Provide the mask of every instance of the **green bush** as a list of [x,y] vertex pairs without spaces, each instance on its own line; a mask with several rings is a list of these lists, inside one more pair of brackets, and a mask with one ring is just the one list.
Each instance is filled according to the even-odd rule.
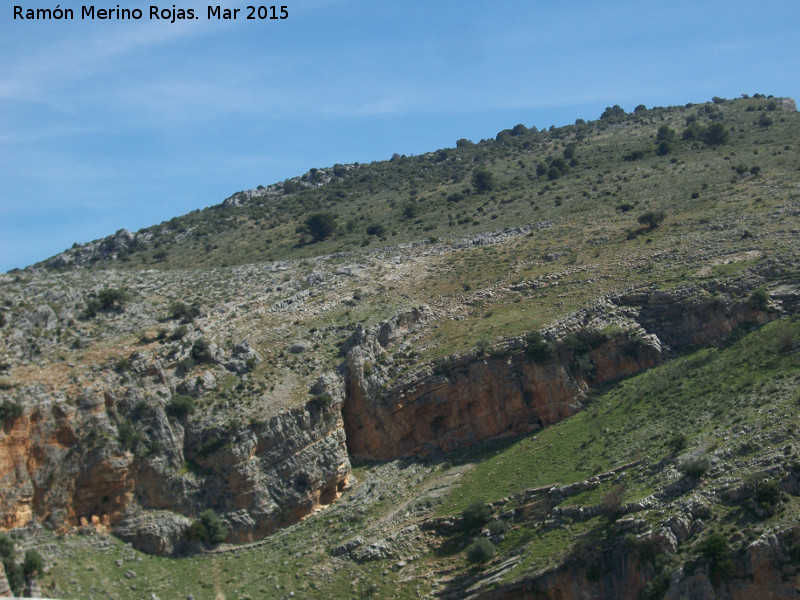
[[220,449],[225,446],[225,441],[215,436],[211,436],[197,448],[197,455],[202,457],[207,456],[215,451]]
[[205,339],[201,338],[194,342],[190,354],[191,358],[197,363],[211,362],[212,358],[210,351],[208,342]]
[[664,211],[660,210],[651,210],[641,214],[638,218],[638,222],[643,225],[647,225],[648,229],[652,230],[658,227],[665,218],[666,216]]
[[137,431],[130,419],[125,419],[118,427],[118,440],[121,447],[128,450],[134,451],[142,440],[141,436]]
[[536,364],[544,364],[552,360],[555,356],[555,348],[553,344],[545,339],[543,335],[537,331],[529,333],[526,337],[526,343],[525,352]]
[[684,460],[678,467],[678,470],[685,475],[694,479],[698,479],[706,473],[710,467],[709,459],[705,456],[699,456]]
[[706,144],[714,146],[715,145],[722,145],[728,142],[730,135],[727,129],[720,123],[711,123],[704,133],[703,140]]
[[187,356],[180,360],[177,364],[177,366],[186,372],[190,372],[194,368],[196,364],[194,360],[191,356]]
[[308,406],[313,410],[320,411],[324,410],[332,406],[333,402],[333,398],[329,394],[325,393],[319,394],[313,394],[308,402]]
[[484,525],[491,517],[491,508],[485,503],[479,500],[475,500],[466,507],[462,513],[462,523],[465,530],[474,530]]
[[25,574],[22,566],[16,563],[15,558],[15,546],[13,540],[5,534],[0,533],[0,555],[6,575],[7,580],[12,591],[15,596],[21,596],[25,582]]
[[4,423],[7,420],[12,422],[21,416],[23,412],[23,408],[21,404],[10,400],[4,400],[0,406],[0,424]]
[[769,301],[770,298],[768,292],[763,288],[758,288],[752,292],[749,297],[749,305],[755,310],[764,311],[768,309]]
[[194,320],[200,313],[199,307],[194,304],[190,306],[180,301],[170,305],[168,308],[168,312],[169,318],[179,320],[183,323],[188,323]]
[[490,170],[483,168],[475,170],[472,176],[472,185],[479,193],[491,191],[495,186],[494,176]]
[[708,560],[710,580],[715,587],[719,585],[723,577],[729,574],[733,567],[728,540],[722,533],[715,532],[710,534],[700,543],[699,548],[702,557]]
[[494,545],[487,539],[483,537],[479,538],[468,547],[466,552],[466,556],[469,563],[475,565],[484,564],[491,560],[495,556],[496,550]]
[[335,232],[337,227],[336,222],[336,215],[331,213],[326,212],[324,213],[317,213],[310,216],[304,221],[305,229],[311,236],[313,242],[319,242],[331,236]]
[[41,556],[33,548],[26,551],[23,564],[23,571],[27,579],[28,578],[42,574],[44,570],[44,562]]
[[199,518],[205,529],[208,535],[208,540],[213,544],[218,544],[224,541],[228,534],[228,529],[212,509],[207,509],[200,513]]
[[195,409],[195,399],[191,396],[180,394],[173,395],[169,404],[167,407],[167,413],[171,416],[179,418],[184,418],[194,413]]
[[672,436],[667,442],[667,446],[674,455],[686,448],[688,443],[688,440],[685,434],[681,433],[677,433]]

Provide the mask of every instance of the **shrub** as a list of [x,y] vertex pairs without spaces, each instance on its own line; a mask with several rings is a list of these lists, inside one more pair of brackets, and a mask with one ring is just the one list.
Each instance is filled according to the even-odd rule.
[[209,535],[207,530],[201,520],[195,520],[189,527],[187,530],[187,538],[192,541],[200,541],[204,543],[209,543]]
[[479,538],[468,547],[466,552],[466,556],[469,563],[475,565],[484,564],[491,560],[495,555],[495,546],[487,539],[482,537]]
[[420,215],[421,211],[421,207],[418,203],[409,202],[404,206],[403,210],[403,214],[404,218],[408,220],[412,220],[416,218]]
[[658,210],[650,210],[652,211],[647,211],[638,217],[638,221],[640,224],[647,225],[650,230],[657,228],[665,218],[665,215],[664,211]]
[[480,500],[475,500],[468,505],[462,513],[462,522],[465,529],[470,530],[476,529],[482,526],[488,521],[491,516],[491,510],[489,506]]
[[298,191],[298,185],[293,181],[288,179],[283,182],[283,194],[290,194],[294,193]]
[[525,352],[536,364],[544,364],[555,358],[555,348],[553,344],[545,339],[540,332],[534,331],[526,336],[526,345]]
[[366,228],[366,233],[369,235],[383,236],[386,232],[386,228],[381,224],[373,223]]
[[472,176],[472,184],[478,192],[485,192],[490,191],[495,188],[494,176],[490,170],[483,168],[475,170]]
[[21,404],[10,400],[4,400],[0,406],[0,424],[4,423],[7,420],[12,422],[21,416],[23,412],[23,408]]
[[664,156],[671,153],[673,149],[673,144],[668,141],[663,140],[658,143],[656,149],[656,154],[659,156]]
[[657,141],[675,142],[677,139],[677,134],[673,129],[666,125],[661,125],[657,131],[656,140]]
[[729,133],[722,123],[712,123],[705,131],[703,137],[704,142],[709,145],[722,145],[728,142],[729,138]]
[[225,441],[215,436],[211,436],[204,442],[198,447],[196,452],[199,456],[203,457],[207,456],[215,451],[220,449],[225,446]]
[[118,440],[120,445],[125,449],[134,451],[141,441],[141,435],[136,430],[130,419],[125,419],[118,427]]
[[722,578],[730,573],[733,567],[733,563],[730,557],[730,550],[727,538],[720,533],[714,532],[709,535],[700,545],[700,554],[708,561],[710,580],[714,586],[718,586]]
[[677,433],[672,436],[667,442],[667,446],[674,455],[681,451],[687,447],[688,441],[686,435],[682,433]]
[[310,216],[305,220],[305,229],[311,236],[313,242],[319,242],[331,236],[336,230],[336,214],[327,213],[317,213]]
[[26,551],[23,564],[23,571],[27,579],[28,578],[42,574],[44,570],[44,562],[41,556],[33,548]]
[[187,356],[180,360],[177,364],[179,368],[188,373],[195,367],[195,361],[191,356]]
[[759,287],[750,294],[749,299],[749,305],[755,310],[764,311],[768,309],[769,299],[770,299],[769,295],[764,288]]
[[0,555],[9,585],[15,596],[21,596],[25,582],[25,575],[22,566],[18,565],[15,560],[15,546],[13,540],[5,534],[0,533]]
[[167,408],[167,413],[172,416],[179,418],[183,418],[194,413],[195,407],[195,400],[191,396],[180,394],[174,394]]
[[611,488],[603,497],[601,504],[601,510],[602,514],[612,521],[617,519],[624,513],[622,501],[626,491],[625,485],[619,484]]
[[168,308],[168,312],[169,318],[179,320],[183,323],[188,323],[194,320],[201,313],[197,305],[193,305],[189,306],[184,303],[179,301],[170,305]]
[[319,394],[313,394],[308,402],[309,407],[314,410],[320,411],[329,408],[333,403],[333,398],[329,394],[325,393]]
[[756,475],[747,481],[747,488],[752,498],[760,509],[768,514],[773,514],[781,499],[781,494],[779,485],[776,480],[766,478],[762,475]]
[[678,470],[685,475],[694,479],[698,479],[706,473],[710,467],[710,462],[706,456],[699,456],[684,460],[678,467]]
[[607,107],[601,115],[600,118],[602,120],[606,120],[617,121],[626,116],[626,112],[619,105],[615,105],[612,107]]
[[212,544],[218,544],[224,541],[228,534],[228,530],[225,525],[212,509],[206,509],[199,514],[199,520],[206,530],[208,537],[208,541]]
[[197,363],[211,362],[212,358],[210,351],[208,342],[202,338],[200,338],[194,342],[190,354],[191,358]]
[[623,155],[623,160],[630,162],[643,159],[647,153],[643,150],[633,150]]

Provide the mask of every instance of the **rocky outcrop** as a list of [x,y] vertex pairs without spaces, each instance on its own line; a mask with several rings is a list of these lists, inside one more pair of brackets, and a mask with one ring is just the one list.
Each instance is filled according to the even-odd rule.
[[393,329],[392,321],[372,331],[359,326],[346,346],[347,396],[342,408],[349,450],[356,458],[391,459],[411,453],[447,451],[488,439],[526,433],[561,420],[580,409],[589,387],[639,372],[688,347],[721,343],[742,323],[764,323],[777,315],[777,311],[754,307],[752,303],[721,292],[714,296],[699,288],[657,292],[641,292],[604,299],[549,329],[548,336],[564,340],[583,331],[593,331],[590,347],[576,349],[563,340],[549,360],[534,360],[525,353],[523,339],[510,340],[488,351],[449,358],[396,384],[390,386],[379,365],[390,361],[389,346],[396,337],[386,334]]
[[72,266],[84,266],[93,264],[103,260],[115,260],[128,254],[138,248],[145,246],[150,238],[150,234],[141,232],[133,233],[125,229],[121,229],[111,236],[84,244],[76,244],[71,248],[55,256],[44,263],[48,269],[57,269]]
[[[585,548],[562,566],[543,574],[505,585],[476,596],[482,600],[603,600],[607,598],[634,600],[648,593],[669,600],[796,600],[800,595],[800,575],[791,560],[791,549],[800,533],[800,529],[796,526],[754,541],[732,556],[732,566],[726,577],[711,579],[708,564],[701,564],[688,572],[681,568],[663,575],[664,588],[657,595],[653,589],[654,564],[636,546],[620,542],[605,550]],[[658,545],[659,537],[651,531],[638,537],[660,552],[671,552],[669,548]]]
[[[211,508],[230,526],[229,541],[251,541],[334,501],[347,485],[350,470],[341,419],[335,402],[325,407],[310,405],[282,411],[265,421],[238,425],[215,425],[199,420],[168,418],[163,405],[151,404],[138,392],[119,398],[105,390],[84,390],[75,406],[65,403],[28,407],[13,421],[6,420],[0,439],[0,518],[4,528],[22,527],[35,518],[61,530],[75,526],[114,527],[114,531],[144,551],[170,553],[181,550],[188,523],[203,510]],[[131,419],[120,415],[132,415],[137,425],[131,429]]]

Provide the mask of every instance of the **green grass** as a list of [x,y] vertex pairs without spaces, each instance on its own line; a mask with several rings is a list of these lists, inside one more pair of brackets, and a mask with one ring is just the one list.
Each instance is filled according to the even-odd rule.
[[[783,318],[745,336],[727,348],[699,350],[612,386],[606,391],[597,393],[583,411],[533,436],[519,440],[500,449],[483,449],[468,458],[476,464],[463,478],[459,487],[439,509],[444,514],[456,514],[476,498],[491,502],[522,490],[541,486],[573,483],[642,457],[652,465],[669,454],[666,442],[673,434],[682,433],[688,438],[687,452],[711,448],[721,442],[721,436],[735,428],[750,425],[785,437],[800,425],[795,405],[798,400],[796,387],[800,379],[800,361],[797,354],[783,354],[780,349],[800,339],[800,321]],[[786,417],[778,423],[766,416],[770,409]]]

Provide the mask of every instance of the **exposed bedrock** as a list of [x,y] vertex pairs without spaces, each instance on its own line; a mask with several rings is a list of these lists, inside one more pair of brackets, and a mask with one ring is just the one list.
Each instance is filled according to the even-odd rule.
[[[20,414],[5,419],[0,434],[0,529],[20,527],[35,519],[59,530],[86,525],[110,529],[143,550],[163,554],[186,549],[188,525],[204,510],[212,508],[229,528],[228,542],[255,540],[336,500],[348,483],[351,457],[384,459],[463,448],[479,441],[529,432],[559,421],[581,409],[592,386],[637,373],[688,347],[719,343],[744,322],[763,323],[796,307],[797,290],[787,288],[783,295],[773,292],[770,307],[754,308],[746,289],[731,293],[698,289],[637,293],[605,298],[544,331],[554,350],[546,359],[529,352],[526,338],[511,339],[479,352],[452,357],[391,380],[392,349],[408,345],[409,335],[429,325],[434,316],[426,307],[410,310],[371,330],[358,326],[346,346],[346,361],[340,374],[327,373],[311,391],[314,395],[306,405],[283,409],[259,420],[214,419],[212,415],[168,416],[169,399],[181,382],[157,359],[137,359],[123,386],[113,373],[69,398],[56,398],[32,387],[7,391],[5,397],[23,407]],[[596,332],[581,348],[565,343],[570,334]]]
[[577,349],[558,342],[553,358],[535,360],[525,352],[525,341],[517,337],[483,353],[448,358],[410,378],[391,384],[380,367],[387,350],[379,331],[359,327],[352,337],[347,354],[346,396],[343,411],[348,447],[353,458],[392,459],[411,453],[447,451],[484,440],[525,433],[556,422],[580,410],[590,386],[627,376],[656,365],[671,355],[689,347],[719,343],[744,322],[764,323],[778,315],[778,310],[755,309],[748,300],[724,294],[711,295],[699,289],[664,292],[646,292],[606,298],[549,329],[546,333],[554,342],[581,331],[605,332],[595,338],[589,349]]
[[[729,573],[723,578],[711,578],[708,565],[700,565],[692,571],[679,569],[667,574],[668,582],[657,596],[670,600],[797,600],[800,577],[791,563],[791,549],[800,533],[800,528],[794,527],[755,540],[734,557]],[[481,600],[603,600],[609,598],[633,600],[647,596],[649,582],[653,582],[654,568],[651,560],[643,559],[639,552],[631,546],[620,543],[614,547],[569,560],[563,565],[549,572],[505,585],[477,596]],[[656,549],[664,538],[651,531],[640,537],[656,544]]]
[[76,526],[111,527],[114,532],[143,550],[159,554],[177,552],[185,545],[188,525],[202,511],[211,507],[226,523],[230,531],[227,541],[238,542],[254,540],[311,513],[315,508],[333,502],[347,485],[350,469],[340,414],[336,407],[300,407],[282,412],[264,422],[233,426],[212,426],[199,422],[182,423],[166,416],[162,406],[140,407],[136,420],[137,446],[126,449],[116,442],[121,423],[110,415],[125,411],[127,399],[118,400],[106,392],[94,391],[102,411],[60,403],[27,407],[21,416],[6,422],[0,437],[0,519],[3,528],[22,527],[35,518],[61,531]]

